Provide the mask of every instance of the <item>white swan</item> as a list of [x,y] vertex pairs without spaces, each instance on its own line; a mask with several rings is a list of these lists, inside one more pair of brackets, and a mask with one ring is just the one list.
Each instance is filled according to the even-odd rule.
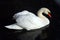
[[51,22],[47,19],[49,18],[46,18],[43,14],[44,12],[47,16],[48,15],[51,17],[50,13],[49,15],[50,11],[50,10],[46,8],[41,8],[38,12],[37,14],[39,15],[37,16],[34,14],[25,10],[21,12],[17,13],[13,16],[14,18],[14,20],[15,18],[17,23],[11,25],[5,26],[6,28],[13,29],[19,29],[20,30],[24,28],[25,29],[29,30],[38,29],[43,27],[49,24]]

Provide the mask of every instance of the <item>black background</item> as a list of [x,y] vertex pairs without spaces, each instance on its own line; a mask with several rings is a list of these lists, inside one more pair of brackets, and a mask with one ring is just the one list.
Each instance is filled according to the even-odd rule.
[[53,0],[0,0],[0,32],[1,38],[0,39],[3,39],[3,36],[6,36],[6,32],[7,32],[9,31],[5,29],[4,26],[9,25],[15,23],[15,22],[12,18],[12,17],[14,14],[23,10],[27,10],[32,12],[36,14],[37,11],[42,7],[46,7],[50,9],[51,11],[52,18],[50,18],[51,23],[50,24],[49,31],[50,29],[49,35],[50,35],[49,39],[58,40],[60,40],[60,6]]

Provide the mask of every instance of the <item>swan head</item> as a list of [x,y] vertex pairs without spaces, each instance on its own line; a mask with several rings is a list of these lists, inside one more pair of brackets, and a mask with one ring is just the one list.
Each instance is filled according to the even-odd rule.
[[42,8],[38,11],[38,15],[42,14],[43,13],[49,16],[50,17],[51,17],[50,13],[51,15],[51,11],[47,8]]

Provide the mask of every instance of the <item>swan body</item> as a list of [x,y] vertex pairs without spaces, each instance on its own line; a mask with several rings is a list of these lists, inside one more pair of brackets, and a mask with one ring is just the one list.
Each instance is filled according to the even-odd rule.
[[[24,29],[30,30],[37,29],[38,29],[43,27],[49,24],[51,22],[47,19],[49,18],[47,18],[43,15],[41,14],[44,13],[49,14],[47,13],[51,11],[50,10],[46,8],[42,8],[37,12],[38,14],[38,16],[37,16],[33,13],[30,12],[26,10],[23,11],[15,14],[13,17],[16,21],[16,24],[9,25],[9,26],[4,26],[7,28],[12,29],[21,29],[19,30]],[[12,28],[14,27],[15,25],[15,28]],[[10,27],[11,26],[11,28],[8,27]],[[12,26],[13,25],[13,27]]]

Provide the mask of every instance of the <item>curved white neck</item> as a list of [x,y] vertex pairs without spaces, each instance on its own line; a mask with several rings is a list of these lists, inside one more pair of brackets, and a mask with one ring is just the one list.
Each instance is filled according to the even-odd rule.
[[38,17],[43,19],[47,18],[42,14],[45,12],[41,11],[38,11]]
[[42,11],[38,11],[38,18],[39,16],[40,20],[41,18],[44,23],[45,24],[49,24],[50,23],[48,18],[43,15],[44,12]]

